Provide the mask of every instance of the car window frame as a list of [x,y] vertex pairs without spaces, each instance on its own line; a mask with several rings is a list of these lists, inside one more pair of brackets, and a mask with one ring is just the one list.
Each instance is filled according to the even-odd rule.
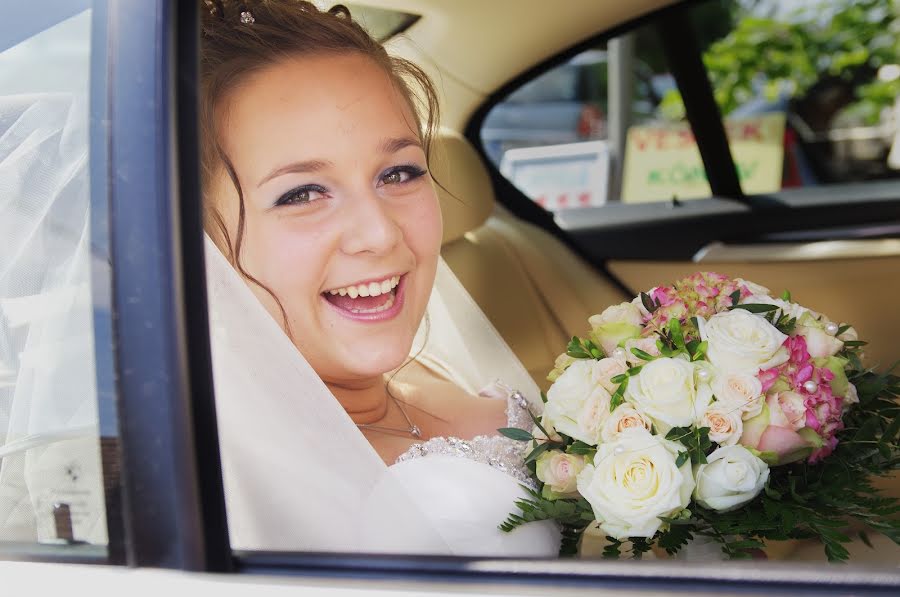
[[[197,3],[159,0],[111,0],[107,14],[97,14],[109,24],[102,100],[92,105],[92,125],[105,132],[90,148],[108,159],[109,170],[97,171],[104,176],[92,182],[92,201],[108,200],[119,421],[122,456],[122,534],[119,540],[124,565],[201,572],[228,572],[256,577],[282,576],[477,583],[619,589],[720,590],[723,583],[736,583],[741,589],[818,589],[821,594],[854,592],[866,595],[900,587],[900,577],[886,573],[836,568],[821,586],[822,568],[764,569],[759,563],[727,564],[716,562],[686,567],[671,563],[463,558],[390,555],[231,551],[228,535],[213,395],[203,252],[197,119],[197,63],[199,39]],[[78,561],[71,557],[51,561]]]
[[[701,213],[740,212],[739,216],[727,225],[734,239],[751,237],[760,223],[751,221],[771,217],[775,208],[787,212],[803,209],[807,212],[802,218],[812,230],[834,229],[840,226],[842,217],[834,203],[834,197],[843,197],[846,204],[853,204],[855,221],[873,224],[887,218],[900,223],[900,181],[871,181],[822,185],[806,188],[786,189],[764,194],[744,194],[737,177],[737,171],[718,106],[714,100],[713,90],[696,42],[684,43],[684,32],[694,30],[689,13],[691,7],[709,0],[685,0],[648,13],[581,41],[515,76],[488,96],[473,113],[465,128],[464,135],[480,155],[493,184],[497,201],[520,219],[537,226],[554,236],[575,253],[602,271],[607,258],[636,259],[689,259],[694,252],[630,254],[603,253],[602,247],[590,246],[581,239],[599,222],[609,229],[614,227],[606,218],[606,213],[628,207],[630,230],[616,229],[623,234],[635,234],[637,226],[664,227],[673,210],[693,203],[697,204],[694,215],[702,218]],[[711,190],[708,198],[626,204],[617,200],[602,206],[573,208],[553,213],[542,208],[505,177],[489,158],[480,137],[481,128],[492,108],[525,83],[569,60],[577,54],[649,24],[656,26],[673,70],[673,75],[684,98],[687,120],[694,134]],[[802,198],[827,197],[826,206],[803,204]],[[672,59],[678,61],[677,67],[671,64]],[[691,90],[684,95],[685,85]]]

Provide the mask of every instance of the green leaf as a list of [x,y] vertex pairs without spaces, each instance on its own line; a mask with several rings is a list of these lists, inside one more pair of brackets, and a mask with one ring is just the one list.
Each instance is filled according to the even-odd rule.
[[857,533],[859,537],[865,545],[872,549],[874,549],[874,547],[869,538],[867,533],[863,530],[861,530]]
[[848,324],[844,324],[839,327],[836,333],[836,336],[839,336],[848,330],[853,327]]
[[644,361],[651,361],[657,358],[640,349],[635,347],[631,349],[633,355]]
[[622,373],[624,374],[619,374],[610,378],[610,382],[614,384],[620,384],[624,382],[627,378],[628,377],[627,373]]
[[618,559],[621,554],[621,550],[622,542],[619,540],[609,536],[606,537],[608,544],[603,548],[602,557],[608,559]]
[[732,307],[736,306],[739,304],[740,298],[741,293],[740,290],[735,290],[734,292],[729,295],[731,299],[732,303]]
[[533,423],[544,436],[549,440],[550,436],[546,429],[543,425],[541,421],[530,409],[526,409]]
[[775,305],[763,304],[742,304],[731,307],[730,310],[739,309],[743,309],[755,314],[764,313],[769,313],[778,310],[778,307]]
[[636,366],[629,369],[626,373],[627,376],[630,377],[637,375],[641,370],[643,367],[643,365],[639,365],[641,366]]
[[685,451],[681,451],[676,459],[675,466],[679,468],[683,465],[691,458],[690,452],[686,450]]
[[900,414],[893,417],[893,420],[884,429],[881,436],[880,442],[887,444],[894,442],[900,430]]
[[526,457],[523,464],[527,464],[536,461],[539,456],[550,449],[553,445],[549,442],[547,442],[539,445],[530,452]]
[[540,391],[540,396],[543,403],[545,404],[549,401],[548,400],[546,393],[544,391]]
[[517,441],[530,441],[534,439],[533,435],[528,431],[516,428],[501,428],[496,431],[504,436]]
[[593,456],[596,452],[596,448],[586,443],[579,440],[576,440],[573,444],[568,447],[566,451],[570,454],[581,455],[586,455]]
[[844,346],[850,348],[866,346],[869,342],[855,340],[857,341],[846,341],[844,342]]
[[580,359],[592,358],[590,351],[583,346],[581,339],[574,335],[567,346],[566,353],[567,355],[573,358]]
[[640,295],[641,301],[644,307],[650,314],[654,313],[658,309],[660,305],[653,300],[647,293],[641,291]]
[[676,348],[686,350],[686,347],[683,332],[679,319],[672,319],[667,326],[670,332]]
[[709,346],[708,341],[704,341],[700,342],[696,349],[696,350],[692,357],[693,361],[701,360],[706,354]]
[[785,301],[791,302],[791,294],[789,290],[784,290],[781,295],[781,299]]

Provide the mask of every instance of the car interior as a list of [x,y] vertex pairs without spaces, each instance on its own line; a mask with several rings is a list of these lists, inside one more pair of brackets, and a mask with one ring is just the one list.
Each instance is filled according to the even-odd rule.
[[[815,92],[855,85],[823,119],[800,119],[796,105],[814,111],[815,98],[791,98],[748,74],[760,97],[743,96],[733,118],[719,108],[724,85],[709,65],[739,21],[722,24],[721,15],[759,8],[771,20],[794,18],[779,2],[640,0],[625,2],[519,0],[360,0],[344,4],[391,52],[417,64],[435,81],[441,99],[441,122],[429,160],[443,216],[442,257],[542,390],[551,386],[547,376],[569,339],[589,332],[588,318],[607,307],[700,270],[751,280],[854,327],[866,342],[866,364],[884,371],[899,360],[900,312],[900,67],[864,70],[807,85]],[[91,48],[91,128],[109,133],[91,140],[91,177],[109,187],[91,187],[91,224],[112,232],[110,238],[93,239],[92,349],[97,351],[97,383],[90,400],[99,404],[100,442],[85,453],[92,466],[66,466],[65,479],[97,477],[91,500],[105,503],[110,543],[103,562],[202,570],[323,575],[327,578],[410,575],[412,591],[455,575],[497,574],[488,580],[513,578],[522,570],[503,562],[450,562],[295,554],[234,554],[216,521],[226,519],[220,468],[196,463],[219,460],[203,282],[202,239],[188,236],[200,228],[198,203],[178,198],[197,195],[195,111],[167,106],[195,99],[196,17],[182,7],[146,2],[129,21],[111,3],[81,1],[48,24],[35,17],[21,32],[0,24],[0,61],[7,49],[95,4]],[[604,59],[589,64],[602,72],[603,106],[567,99],[531,107],[528,118],[553,111],[591,156],[589,166],[571,165],[581,181],[593,167],[604,173],[602,196],[577,200],[579,184],[542,175],[569,151],[556,142],[487,141],[482,132],[492,110],[528,82],[599,49]],[[85,546],[62,510],[53,509],[54,520],[44,520],[39,550],[17,553],[29,530],[0,526],[0,549],[11,532],[18,547],[0,559],[95,562],[96,551],[70,559],[43,548]],[[30,508],[25,456],[5,457],[5,429],[0,432],[0,521]],[[853,540],[851,569],[888,571],[874,581],[897,586],[900,546],[875,534]],[[698,171],[701,183],[676,181],[644,196],[635,181],[660,163]],[[768,559],[824,563],[821,545],[803,541],[770,545]],[[777,131],[753,148],[738,147],[732,126],[773,122]],[[877,112],[853,111],[853,103],[877,81],[897,93]],[[633,110],[634,65],[639,63],[644,84],[659,90],[659,105]],[[12,387],[0,357],[0,426],[12,420]],[[746,160],[773,164],[761,192],[743,174]],[[108,206],[105,192],[116,201],[143,188],[149,200],[132,211]],[[633,589],[660,589],[670,573],[651,566]],[[19,90],[22,71],[0,71],[0,94]],[[585,559],[600,560],[603,537],[586,537]],[[890,496],[900,497],[900,473],[878,481]],[[46,467],[74,458],[64,445],[49,453]],[[803,573],[804,588],[814,593],[821,566]],[[658,148],[642,155],[640,135],[657,135]],[[634,568],[610,570],[598,583],[634,574]],[[100,26],[106,21],[131,27],[111,34]],[[562,568],[530,587],[570,574]],[[568,197],[553,204],[537,200],[547,194]],[[162,407],[143,400],[150,395],[167,397]],[[116,166],[129,174],[113,178],[104,168]],[[684,145],[663,148],[664,134]],[[0,324],[6,325],[3,299],[0,295]],[[797,0],[798,15],[813,4]]]

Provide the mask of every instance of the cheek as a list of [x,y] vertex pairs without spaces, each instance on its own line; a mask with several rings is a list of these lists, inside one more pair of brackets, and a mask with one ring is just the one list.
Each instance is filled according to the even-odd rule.
[[244,256],[242,260],[247,270],[276,294],[292,320],[304,319],[302,314],[309,311],[309,300],[317,296],[330,256],[328,239],[324,230],[299,225],[299,220],[277,219],[248,224],[242,251]]
[[431,192],[412,203],[398,214],[397,220],[402,230],[407,244],[420,263],[436,261],[440,251],[443,231],[440,207],[438,200],[435,194]]

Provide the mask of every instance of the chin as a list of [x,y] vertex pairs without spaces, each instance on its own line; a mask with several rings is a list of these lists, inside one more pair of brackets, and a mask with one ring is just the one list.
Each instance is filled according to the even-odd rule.
[[363,378],[379,376],[394,370],[404,364],[408,358],[411,345],[411,341],[402,344],[393,349],[376,352],[368,351],[364,347],[357,346],[347,365],[347,370],[356,376]]

